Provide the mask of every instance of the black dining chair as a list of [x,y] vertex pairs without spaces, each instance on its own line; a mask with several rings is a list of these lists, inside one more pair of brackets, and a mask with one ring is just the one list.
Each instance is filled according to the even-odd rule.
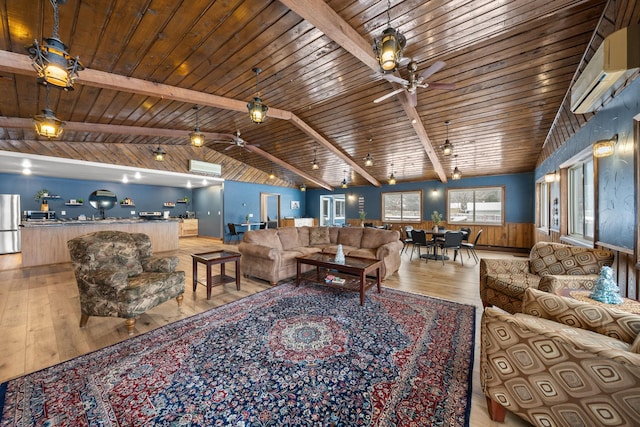
[[259,225],[259,229],[266,229],[267,225],[267,223],[265,222],[261,222]]
[[231,237],[230,240],[235,236],[235,237],[238,242],[242,234],[244,234],[244,232],[242,231],[237,231],[234,223],[228,223],[229,233]]
[[[413,245],[413,241],[412,234],[411,235],[413,228],[412,226],[405,226],[404,229],[404,234],[402,237],[403,247],[400,253],[402,254],[406,249],[409,245]],[[402,233],[402,228],[401,231]]]
[[461,227],[460,230],[463,234],[462,242],[468,242],[471,234],[471,228],[467,227]]
[[483,231],[484,230],[480,229],[477,234],[475,238],[473,243],[467,242],[463,242],[461,246],[466,249],[469,257],[470,257],[472,254],[477,265],[478,261],[479,263],[479,259],[475,250],[475,248]]
[[430,240],[427,240],[426,233],[424,230],[412,230],[411,234],[413,242],[413,246],[410,258],[411,261],[414,252],[417,247],[418,251],[418,257],[421,258],[424,256],[421,253],[421,248],[427,249],[425,256],[429,255],[428,254],[429,248],[432,248],[434,246],[434,242]]
[[[440,249],[442,256],[442,261],[444,266],[445,257],[444,254],[449,249],[454,249],[454,262],[457,257],[458,252],[461,250],[462,241],[462,237],[463,233],[459,231],[446,231],[443,241],[436,241],[436,244]],[[460,258],[463,266],[464,264],[462,254]]]

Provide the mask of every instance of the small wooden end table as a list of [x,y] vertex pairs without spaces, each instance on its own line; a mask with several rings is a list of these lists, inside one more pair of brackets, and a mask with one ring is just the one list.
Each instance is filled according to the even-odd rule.
[[[198,283],[206,285],[207,291],[207,300],[210,300],[213,285],[219,285],[235,281],[237,290],[240,290],[240,264],[241,254],[236,252],[221,250],[208,252],[191,254],[192,258],[193,274],[193,290],[195,293]],[[197,276],[198,274],[197,267],[198,262],[206,265],[206,283],[199,282]],[[225,263],[235,261],[235,278],[225,274]],[[220,275],[212,276],[212,265],[220,264]]]

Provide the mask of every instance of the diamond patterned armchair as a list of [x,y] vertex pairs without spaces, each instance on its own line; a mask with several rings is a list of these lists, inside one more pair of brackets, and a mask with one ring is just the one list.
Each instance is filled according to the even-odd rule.
[[480,295],[484,306],[496,306],[512,314],[521,311],[523,297],[526,289],[530,287],[548,292],[553,292],[562,288],[592,290],[599,276],[600,271],[603,266],[612,266],[614,259],[614,254],[608,250],[596,249],[546,242],[539,242],[534,245],[530,252],[529,259],[488,259],[484,258],[480,260]]
[[494,421],[503,422],[507,410],[538,426],[638,426],[640,421],[640,316],[608,307],[579,301],[530,288],[525,291],[523,312],[513,315],[491,307],[485,308],[481,322],[480,376],[490,415]]
[[118,231],[99,231],[76,237],[68,241],[67,245],[70,252],[80,296],[81,316],[80,327],[85,327],[90,316],[109,316],[125,318],[128,332],[132,336],[137,317],[148,310],[172,298],[176,298],[179,307],[182,303],[185,284],[185,271],[175,271],[179,261],[176,256],[164,257],[153,257],[150,238],[144,233],[129,233]]

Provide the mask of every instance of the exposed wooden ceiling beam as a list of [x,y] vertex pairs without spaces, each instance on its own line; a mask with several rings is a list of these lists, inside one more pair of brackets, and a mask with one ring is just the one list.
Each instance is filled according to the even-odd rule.
[[[346,50],[374,71],[379,72],[379,65],[373,54],[371,45],[362,37],[323,0],[280,0],[280,2],[317,28],[328,37]],[[446,174],[424,127],[417,111],[410,103],[405,91],[403,91],[403,95],[396,97],[401,103],[437,174],[443,183],[447,182]],[[401,88],[399,84],[393,84],[394,89]]]
[[[65,122],[65,130],[76,132],[89,132],[128,135],[134,135],[185,138],[185,144],[188,139],[189,131],[174,129],[166,129],[119,125],[86,123],[78,122]],[[323,188],[332,191],[333,187],[324,181],[313,176],[252,145],[246,145],[245,148],[257,154]],[[0,116],[0,127],[11,128],[29,128],[33,126],[33,119]],[[236,136],[231,134],[213,133],[202,132],[206,139],[212,140],[217,139],[227,138],[231,141]]]
[[[83,69],[76,83],[89,86],[109,89],[193,104],[235,111],[247,112],[246,102],[188,89],[172,86],[90,69]],[[270,107],[269,112],[270,117],[291,121],[297,127],[351,166],[362,176],[373,185],[380,187],[381,183],[377,180],[347,155],[342,152],[307,124],[292,113],[288,111]],[[0,50],[0,70],[23,75],[30,75],[34,73],[30,58],[26,55]],[[325,188],[329,184],[323,183],[322,187]],[[32,127],[31,123],[26,127]]]

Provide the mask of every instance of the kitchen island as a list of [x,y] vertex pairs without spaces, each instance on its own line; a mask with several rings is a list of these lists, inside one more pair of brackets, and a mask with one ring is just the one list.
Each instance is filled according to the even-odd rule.
[[22,267],[28,267],[67,262],[71,261],[67,246],[67,241],[81,235],[97,231],[111,230],[149,234],[152,244],[153,253],[176,250],[178,249],[178,219],[147,220],[135,219],[123,219],[87,220],[56,220],[26,221],[22,223]]

